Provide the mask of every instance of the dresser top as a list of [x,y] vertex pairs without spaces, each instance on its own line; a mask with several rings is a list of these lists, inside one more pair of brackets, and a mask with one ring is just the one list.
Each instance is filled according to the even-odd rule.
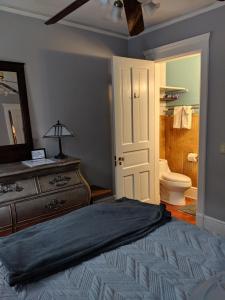
[[61,160],[50,158],[50,159],[54,161],[54,163],[42,165],[41,166],[29,167],[24,164],[21,162],[10,163],[4,164],[0,164],[0,179],[6,177],[17,176],[21,176],[25,174],[33,174],[41,172],[48,171],[65,167],[72,165],[79,165],[80,161],[79,159],[68,157],[68,158]]

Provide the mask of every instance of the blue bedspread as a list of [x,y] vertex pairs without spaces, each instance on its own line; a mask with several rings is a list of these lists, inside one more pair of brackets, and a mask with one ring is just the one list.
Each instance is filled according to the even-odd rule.
[[153,205],[134,200],[130,200],[125,197],[113,203],[88,206],[55,219],[36,225],[4,238],[0,238],[0,259],[6,269],[6,274],[7,280],[10,286],[31,283],[72,267],[97,256],[101,254],[138,240],[147,235],[171,220],[171,214],[167,212],[164,205]]
[[121,247],[117,249],[99,256],[70,269],[24,287],[19,291],[9,287],[4,278],[4,269],[0,262],[0,300],[85,300],[89,299],[94,300],[142,300],[170,300],[174,299],[183,300],[188,298],[195,287],[202,282],[225,271],[225,239],[211,235],[205,231],[199,229],[195,226],[174,220],[173,221],[159,228],[154,232],[142,239],[129,245]]

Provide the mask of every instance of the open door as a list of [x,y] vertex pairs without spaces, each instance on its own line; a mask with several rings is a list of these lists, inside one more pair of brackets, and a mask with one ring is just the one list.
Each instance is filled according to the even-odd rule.
[[124,196],[130,198],[140,200],[146,202],[157,204],[159,203],[159,190],[158,177],[156,173],[158,161],[156,153],[157,147],[155,137],[155,111],[154,90],[155,86],[154,81],[154,62],[144,60],[140,60],[117,57],[113,57],[113,79],[114,111],[113,115],[114,123],[114,129],[115,179],[116,197],[120,198]]

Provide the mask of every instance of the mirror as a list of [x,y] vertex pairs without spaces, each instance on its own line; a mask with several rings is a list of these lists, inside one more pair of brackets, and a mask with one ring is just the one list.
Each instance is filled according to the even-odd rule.
[[20,100],[18,85],[17,74],[16,72],[0,71],[0,129],[1,127],[0,134],[0,146],[8,145],[25,144],[25,138],[23,128],[22,114]]
[[7,62],[0,61],[0,163],[18,161],[28,159],[30,158],[30,151],[32,148],[32,140],[30,122],[27,98],[26,86],[24,68],[24,64],[21,63]]

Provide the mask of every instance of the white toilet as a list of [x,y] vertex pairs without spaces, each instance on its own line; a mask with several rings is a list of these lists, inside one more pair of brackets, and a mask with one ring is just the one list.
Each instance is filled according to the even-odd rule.
[[170,168],[169,168],[167,160],[163,159],[160,159],[160,194],[161,200],[173,205],[185,205],[185,198],[184,194],[186,190],[190,188],[192,186],[192,182],[190,178],[189,177],[182,174],[176,173],[171,172]]

